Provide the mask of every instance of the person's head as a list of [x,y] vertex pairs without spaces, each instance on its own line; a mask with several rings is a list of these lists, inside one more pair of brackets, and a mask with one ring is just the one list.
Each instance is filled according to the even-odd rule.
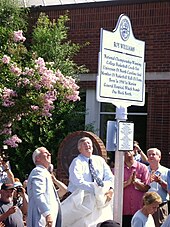
[[49,151],[44,147],[40,147],[38,148],[34,151],[32,155],[32,159],[35,165],[42,165],[46,168],[48,168],[51,163],[51,155]]
[[158,164],[160,162],[161,158],[161,151],[159,149],[155,148],[151,148],[147,150],[148,162],[151,164]]
[[162,198],[160,196],[157,192],[146,192],[143,197],[143,206],[148,215],[151,214],[153,215],[157,210],[159,206],[162,202]]
[[84,137],[80,139],[79,138],[78,145],[78,149],[80,153],[86,157],[90,157],[92,155],[93,151],[93,147],[92,140],[88,137]]
[[126,151],[125,154],[125,162],[129,162],[133,163],[134,161],[134,151]]
[[1,201],[5,203],[9,203],[13,201],[14,189],[15,191],[14,186],[13,184],[3,183],[1,187],[0,194],[0,201]]
[[109,220],[105,221],[101,223],[97,224],[97,227],[121,227],[119,226],[121,225],[116,222],[112,220]]

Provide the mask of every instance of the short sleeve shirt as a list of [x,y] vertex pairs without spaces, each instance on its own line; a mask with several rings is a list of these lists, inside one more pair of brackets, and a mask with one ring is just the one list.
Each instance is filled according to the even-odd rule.
[[147,216],[145,216],[140,210],[136,212],[132,219],[131,223],[131,227],[155,227],[154,219],[153,218],[151,214],[150,214]]
[[[123,206],[123,215],[134,215],[142,206],[142,198],[144,194],[145,193],[141,191],[136,188],[135,187],[133,184],[130,184],[130,185],[125,188],[124,187]],[[149,181],[150,179],[149,175],[149,171],[146,165],[141,163],[137,161],[134,161],[133,165],[130,167],[128,167],[125,163],[124,166],[124,181],[127,181],[132,173],[135,171],[136,173],[136,178],[140,181],[147,185],[149,185]]]

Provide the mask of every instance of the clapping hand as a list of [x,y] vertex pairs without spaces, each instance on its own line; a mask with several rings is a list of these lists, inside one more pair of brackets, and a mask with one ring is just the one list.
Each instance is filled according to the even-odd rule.
[[155,171],[152,171],[150,176],[150,180],[151,182],[155,182],[159,183],[161,180],[161,174],[159,173],[160,174],[155,174]]

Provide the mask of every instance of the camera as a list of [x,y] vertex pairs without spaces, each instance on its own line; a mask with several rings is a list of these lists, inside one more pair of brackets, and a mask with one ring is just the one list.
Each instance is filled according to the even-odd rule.
[[22,192],[22,187],[17,187],[16,190],[17,188],[17,193]]

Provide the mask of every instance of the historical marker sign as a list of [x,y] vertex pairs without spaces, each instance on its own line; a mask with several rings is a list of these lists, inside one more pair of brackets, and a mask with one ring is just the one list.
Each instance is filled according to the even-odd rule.
[[142,41],[135,38],[133,34],[130,19],[125,15],[121,15],[115,28],[113,32],[101,29],[101,36],[100,45],[98,77],[97,82],[97,100],[101,102],[107,102],[115,104],[117,107],[116,103],[125,103],[129,105],[135,105],[140,106],[144,105],[145,91],[145,78],[144,55],[145,43]]

